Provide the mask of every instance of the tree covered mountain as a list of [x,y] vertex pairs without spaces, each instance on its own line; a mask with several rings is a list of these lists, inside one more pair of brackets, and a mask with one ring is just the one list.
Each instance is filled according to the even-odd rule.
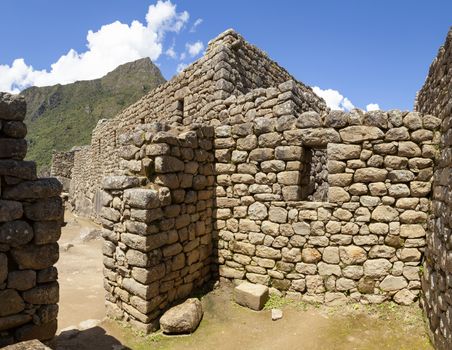
[[165,81],[159,69],[153,64],[149,58],[144,58],[139,60],[121,65],[100,79],[81,81],[65,85],[58,84],[53,86],[27,88],[21,92],[27,103],[27,113],[25,121],[28,128],[28,134],[27,138],[29,145],[27,158],[36,161],[40,170],[44,171],[49,168],[53,149],[60,151],[72,149],[72,146],[89,144],[92,131],[100,119],[111,118],[122,110]]

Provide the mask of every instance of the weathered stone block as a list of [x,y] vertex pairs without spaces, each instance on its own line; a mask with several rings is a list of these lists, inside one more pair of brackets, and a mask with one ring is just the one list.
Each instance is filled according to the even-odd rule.
[[54,337],[57,329],[57,322],[58,321],[54,320],[50,322],[38,325],[32,324],[27,324],[17,329],[15,333],[16,338],[20,341],[31,340],[31,339],[48,340]]
[[37,199],[51,197],[56,197],[60,195],[62,190],[62,184],[55,178],[49,178],[45,179],[40,179],[32,181],[28,181],[22,182],[15,186],[11,187],[7,187],[3,192],[3,197],[6,199],[18,200],[27,199]]
[[35,221],[63,221],[64,211],[62,200],[59,196],[50,198],[39,200],[32,204],[24,206],[25,216],[29,219]]
[[8,280],[7,287],[15,290],[24,291],[30,289],[34,287],[36,283],[36,272],[33,270],[24,270],[20,271],[11,271],[8,275]]
[[15,95],[8,93],[4,92],[0,92],[0,119],[7,120],[11,120],[20,121],[24,120],[26,112],[26,103],[24,97],[20,95]]
[[16,177],[21,179],[30,180],[36,179],[36,163],[29,161],[21,161],[6,159],[8,160],[0,160],[0,176],[11,176]]
[[364,275],[371,278],[380,278],[385,276],[390,273],[389,272],[392,267],[392,265],[388,260],[384,259],[370,259],[364,262]]
[[32,240],[33,236],[33,230],[29,224],[25,221],[19,220],[11,221],[0,225],[0,243],[10,245],[15,247],[26,244]]
[[160,205],[160,203],[158,191],[152,189],[138,188],[132,189],[126,189],[124,192],[124,197],[125,203],[134,208],[139,208],[143,209],[156,208]]
[[348,265],[351,265],[360,264],[367,260],[367,255],[366,251],[362,248],[357,246],[346,246],[344,247],[339,247],[339,255],[342,262]]
[[18,264],[20,269],[29,269],[40,270],[49,267],[53,265],[57,262],[59,257],[59,253],[58,244],[54,243],[55,244],[38,245],[26,245],[22,247],[13,249],[11,252],[14,259]]
[[382,205],[375,208],[372,213],[372,219],[373,219],[380,222],[391,222],[396,221],[396,220],[398,216],[399,215],[397,210],[389,206],[385,205]]
[[39,285],[32,289],[28,290],[23,293],[23,297],[26,302],[32,304],[54,304],[58,303],[59,299],[59,286],[57,282],[51,282],[53,283],[43,284]]
[[169,156],[157,156],[154,161],[155,172],[160,173],[168,173],[179,172],[184,171],[184,162],[175,157]]
[[339,131],[341,137],[343,141],[353,143],[360,143],[364,141],[375,140],[383,138],[384,134],[378,127],[370,126],[364,126],[358,125],[360,126],[350,126],[343,129]]
[[[13,315],[2,317],[0,317],[0,331],[2,331],[12,329],[27,323],[32,320],[32,316],[27,314],[16,314],[18,315]],[[40,350],[39,348],[31,347],[29,348],[32,349]],[[45,349],[44,345],[41,349]],[[11,347],[9,347],[4,348],[7,349]]]
[[0,158],[18,160],[22,160],[25,156],[27,152],[27,143],[25,139],[1,138],[0,139]]
[[354,181],[357,182],[367,183],[372,182],[385,182],[388,171],[386,169],[382,169],[370,167],[366,168],[358,169],[355,172],[354,177]]
[[185,334],[194,332],[198,326],[203,316],[202,304],[198,299],[192,298],[187,300],[183,303],[173,307],[163,314],[163,315],[160,319],[160,326],[163,332],[167,334]]
[[23,214],[23,208],[21,203],[19,202],[7,200],[0,200],[0,222],[4,222],[11,221],[21,218]]
[[400,276],[397,277],[389,275],[384,278],[384,280],[380,283],[379,288],[384,291],[393,291],[400,290],[406,287],[408,284],[404,277]]
[[342,203],[347,202],[350,200],[350,196],[348,192],[346,191],[341,187],[329,187],[328,192],[328,198],[329,202],[336,203]]
[[103,189],[110,190],[119,190],[139,186],[140,182],[138,178],[134,177],[126,176],[108,176],[103,178],[102,187]]
[[334,160],[345,160],[359,158],[361,151],[361,146],[357,145],[350,145],[330,143],[329,145],[328,143],[327,150],[329,159]]
[[20,296],[18,292],[12,289],[6,289],[0,291],[0,301],[1,299],[0,308],[0,317],[16,314],[24,310],[25,304],[23,300]]
[[269,296],[269,292],[268,287],[261,285],[244,282],[234,288],[234,299],[238,304],[252,309],[258,311],[262,309],[267,301]]
[[267,207],[263,204],[258,202],[254,202],[256,203],[251,204],[248,209],[248,217],[253,220],[263,220],[267,217],[268,213]]

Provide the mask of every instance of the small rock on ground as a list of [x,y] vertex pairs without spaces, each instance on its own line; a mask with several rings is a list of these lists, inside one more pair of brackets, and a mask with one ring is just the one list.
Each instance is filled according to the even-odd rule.
[[282,319],[283,315],[283,311],[279,309],[271,309],[271,314],[273,322],[274,321],[281,319]]
[[90,228],[85,227],[80,230],[80,238],[82,242],[86,242],[98,239],[101,237],[101,230]]
[[182,334],[193,333],[199,325],[203,315],[202,305],[200,301],[195,298],[188,299],[183,303],[173,307],[166,312],[160,319],[160,327],[165,334]]
[[79,323],[78,328],[80,330],[85,330],[91,328],[97,327],[101,322],[100,320],[94,319],[89,319],[84,321],[83,321]]

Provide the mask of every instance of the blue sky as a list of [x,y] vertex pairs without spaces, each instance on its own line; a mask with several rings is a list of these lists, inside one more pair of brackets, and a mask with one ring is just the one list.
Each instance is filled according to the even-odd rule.
[[[179,68],[199,58],[209,40],[228,28],[235,28],[249,41],[265,51],[299,80],[323,90],[333,89],[328,98],[339,107],[357,106],[364,109],[368,104],[378,104],[381,109],[412,109],[415,93],[423,84],[428,68],[452,23],[452,0],[415,1],[411,0],[284,1],[254,0],[211,1],[207,0],[162,2],[138,0],[84,0],[74,1],[40,0],[1,0],[0,5],[0,31],[3,35],[0,41],[0,90],[18,90],[31,84],[43,85],[97,77],[123,61],[149,56],[155,60],[168,80]],[[59,61],[52,73],[50,66]],[[93,33],[87,38],[90,29]]]

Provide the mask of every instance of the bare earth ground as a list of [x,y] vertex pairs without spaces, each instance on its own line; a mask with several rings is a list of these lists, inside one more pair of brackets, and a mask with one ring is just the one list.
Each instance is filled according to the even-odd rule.
[[[353,305],[335,308],[309,305],[297,302],[287,302],[278,298],[272,298],[266,307],[281,307],[284,313],[283,320],[271,321],[271,310],[256,312],[236,305],[232,300],[231,289],[224,287],[210,292],[201,297],[204,309],[204,317],[196,332],[189,336],[169,337],[158,333],[145,337],[114,321],[104,320],[96,327],[80,331],[63,331],[51,344],[53,349],[76,350],[92,349],[105,350],[135,349],[208,350],[270,349],[343,350],[414,350],[433,349],[427,338],[421,312],[417,305],[402,307],[390,303],[377,306]],[[88,221],[77,218],[77,225],[70,224],[63,231],[62,244],[73,241],[74,247],[67,252],[62,252],[58,268],[60,276],[61,296],[59,321],[61,329],[88,319],[100,319],[104,318],[102,279],[101,241],[94,241],[83,244],[75,240],[78,236],[77,229],[86,225],[93,225]]]
[[[94,240],[85,243],[80,240],[80,232],[81,228],[100,228],[88,220],[76,217],[69,212],[65,212],[66,227],[63,228],[61,237],[59,242],[60,246],[60,258],[56,266],[58,267],[60,289],[59,316],[58,320],[59,326],[59,330],[72,326],[76,326],[82,321],[89,319],[100,319],[104,318],[104,302],[102,250],[102,239]],[[66,251],[67,244],[74,245]]]

